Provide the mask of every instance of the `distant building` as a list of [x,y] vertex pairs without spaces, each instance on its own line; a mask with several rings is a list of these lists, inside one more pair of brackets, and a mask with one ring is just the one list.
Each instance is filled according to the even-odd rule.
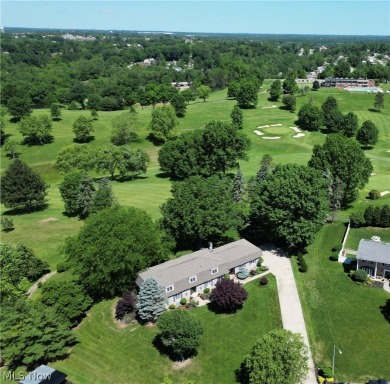
[[256,268],[258,260],[262,255],[261,249],[244,239],[242,239],[213,249],[211,242],[208,249],[203,249],[160,264],[152,267],[139,274],[136,280],[136,284],[140,287],[147,278],[154,277],[160,285],[165,288],[168,304],[178,304],[182,298],[188,299],[196,294],[202,293],[205,288],[211,288],[227,274],[234,274],[238,272],[241,266],[249,270]]
[[319,51],[322,52],[328,49],[327,48],[326,46],[321,46],[320,48],[319,46]]
[[342,78],[326,78],[324,82],[323,81],[322,86],[329,87],[338,87],[342,88],[353,87],[375,87],[375,80],[371,79],[366,79],[358,78],[360,79]]
[[171,85],[172,86],[181,90],[183,90],[188,89],[191,85],[191,83],[189,82],[172,82]]
[[66,374],[46,365],[41,365],[36,369],[28,374],[24,379],[19,381],[19,384],[65,384],[67,375]]
[[383,242],[374,240],[368,240],[362,239],[359,243],[356,259],[357,259],[357,269],[361,269],[366,271],[368,275],[375,278],[379,276],[390,279],[390,243]]
[[298,53],[298,56],[302,56],[304,54],[304,50],[305,49],[301,48]]

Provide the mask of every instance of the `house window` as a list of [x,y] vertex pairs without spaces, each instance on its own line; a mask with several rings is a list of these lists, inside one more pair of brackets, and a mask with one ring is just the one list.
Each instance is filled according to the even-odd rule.
[[174,290],[174,285],[173,285],[166,287],[166,292],[170,292]]
[[195,276],[189,278],[189,283],[193,283],[197,281],[197,277]]
[[218,273],[218,268],[214,268],[211,270],[211,274],[215,274]]

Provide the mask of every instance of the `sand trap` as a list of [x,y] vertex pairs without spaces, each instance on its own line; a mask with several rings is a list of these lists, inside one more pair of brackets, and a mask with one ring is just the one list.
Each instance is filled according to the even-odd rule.
[[372,173],[369,175],[373,176],[377,174],[376,173]]
[[289,128],[294,130],[294,131],[298,133],[303,132],[297,127],[289,127]]
[[385,151],[388,152],[390,152],[390,150]]
[[261,137],[264,139],[271,139],[269,140],[281,139],[281,137],[280,136],[277,136],[273,137]]
[[257,130],[254,130],[254,133],[259,136],[264,135],[264,133]]
[[279,127],[283,125],[284,124],[273,124],[269,126],[273,127]]
[[260,109],[268,109],[277,108],[277,106],[275,105],[271,105],[273,106],[263,107]]
[[299,138],[305,136],[305,134],[303,133],[298,133],[295,135],[291,137],[295,138]]
[[382,196],[386,195],[390,193],[390,191],[383,191],[385,192],[381,192],[380,195]]
[[259,129],[263,128],[267,128],[271,126],[269,125],[265,125],[261,126],[256,127]]

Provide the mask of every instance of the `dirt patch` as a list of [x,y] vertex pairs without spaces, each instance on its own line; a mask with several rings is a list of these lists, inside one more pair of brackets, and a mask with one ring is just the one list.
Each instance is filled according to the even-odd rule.
[[54,218],[56,217],[52,217],[50,218],[44,219],[39,221],[38,223],[41,224],[46,224],[46,223],[58,221],[60,219]]
[[187,359],[182,361],[176,362],[173,363],[172,368],[175,370],[179,370],[187,367],[192,363],[192,359]]

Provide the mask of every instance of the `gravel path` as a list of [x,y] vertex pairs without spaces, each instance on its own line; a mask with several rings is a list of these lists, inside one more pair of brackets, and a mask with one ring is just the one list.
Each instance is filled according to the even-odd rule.
[[55,274],[58,272],[56,271],[48,273],[47,274],[43,276],[35,283],[30,287],[26,294],[27,296],[31,296],[38,288],[38,284],[40,283],[44,283],[46,281]]

